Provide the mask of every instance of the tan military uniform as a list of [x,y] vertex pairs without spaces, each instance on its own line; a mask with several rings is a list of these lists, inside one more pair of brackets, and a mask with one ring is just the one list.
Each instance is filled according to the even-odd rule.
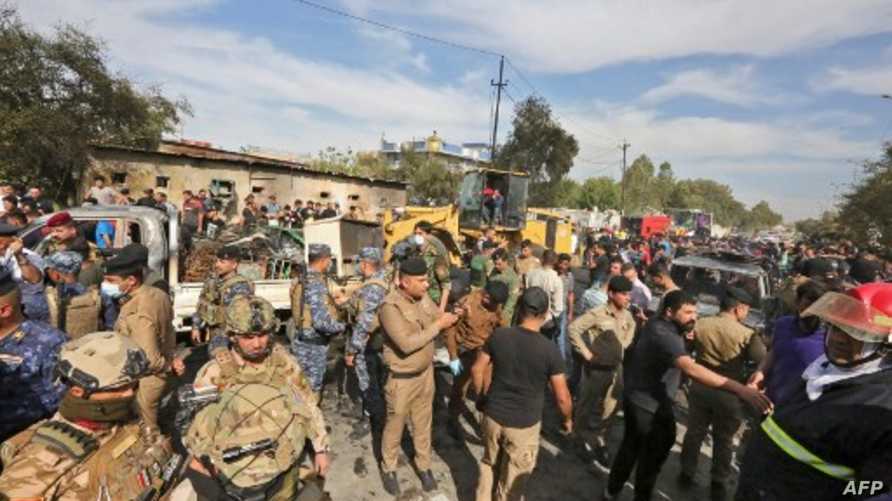
[[[712,482],[724,484],[727,488],[733,474],[731,464],[733,453],[733,438],[742,424],[743,412],[741,403],[735,395],[694,382],[691,388],[689,399],[689,422],[682,449],[681,460],[683,472],[692,476],[696,471],[701,445],[710,427],[713,431]],[[694,344],[698,363],[724,376],[742,383],[745,379],[745,361],[750,360],[757,363],[765,357],[766,349],[760,337],[752,330],[742,324],[730,313],[721,313],[720,315],[699,320],[696,325]]]
[[399,290],[395,290],[388,294],[379,311],[379,320],[384,333],[384,358],[390,370],[390,375],[385,387],[387,418],[382,438],[382,470],[387,474],[396,470],[402,436],[407,419],[411,421],[417,468],[422,471],[430,469],[431,461],[431,431],[434,390],[433,361],[434,348],[433,341],[440,332],[435,323],[440,314],[439,310],[427,294],[418,302]]
[[470,370],[474,363],[480,348],[485,344],[495,329],[502,325],[501,307],[491,312],[483,306],[482,301],[484,291],[476,290],[463,298],[457,305],[464,309],[464,314],[455,325],[446,330],[446,346],[451,360],[459,359],[463,367],[461,374],[453,380],[452,389],[449,403],[450,417],[457,418],[465,408],[464,399],[471,381]]
[[172,450],[168,439],[153,431],[133,423],[96,431],[78,426],[58,414],[49,420],[36,424],[3,444],[2,455],[4,468],[0,480],[0,498],[14,500],[123,500],[136,499],[161,486],[161,473],[172,455]]
[[[622,395],[623,382],[622,377],[622,368],[624,353],[633,340],[636,326],[634,318],[628,310],[617,310],[613,304],[609,302],[607,304],[591,309],[576,319],[569,325],[568,332],[569,339],[574,351],[585,359],[592,357],[591,363],[583,365],[583,375],[574,420],[581,436],[587,440],[591,440],[591,446],[600,448],[606,446],[606,436]],[[590,428],[594,433],[587,437]]]
[[262,383],[275,386],[290,385],[303,404],[310,427],[308,438],[312,441],[314,450],[318,452],[328,451],[329,441],[322,412],[318,406],[316,397],[311,388],[310,384],[299,365],[283,346],[275,345],[267,358],[261,363],[249,363],[244,360],[233,350],[217,353],[215,358],[202,367],[197,374],[194,383],[194,387],[216,386],[221,389],[234,384]]
[[541,267],[541,261],[535,256],[531,255],[529,258],[517,257],[515,263],[515,268],[521,280],[521,284],[525,284],[525,276],[531,271]]
[[130,338],[144,350],[148,358],[152,375],[141,378],[136,397],[137,405],[141,416],[145,423],[154,428],[158,428],[158,409],[165,387],[170,379],[169,366],[174,354],[176,339],[172,324],[173,312],[170,297],[158,288],[142,285],[125,299],[114,327],[115,331]]

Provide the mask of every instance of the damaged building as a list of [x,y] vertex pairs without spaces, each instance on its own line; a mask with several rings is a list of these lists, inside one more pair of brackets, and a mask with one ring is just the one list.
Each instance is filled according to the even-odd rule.
[[224,204],[227,213],[233,215],[242,212],[246,195],[253,194],[263,204],[270,195],[275,195],[280,205],[292,204],[296,199],[325,203],[339,203],[345,213],[355,205],[367,219],[373,220],[378,213],[389,208],[406,206],[406,182],[379,180],[342,174],[320,172],[303,163],[214,148],[209,143],[190,141],[162,141],[157,150],[151,151],[108,145],[94,146],[92,153],[92,161],[81,181],[83,192],[89,187],[95,175],[103,175],[113,187],[129,187],[132,196],[139,197],[144,190],[149,188],[166,192],[169,202],[181,207],[183,191],[205,189]]

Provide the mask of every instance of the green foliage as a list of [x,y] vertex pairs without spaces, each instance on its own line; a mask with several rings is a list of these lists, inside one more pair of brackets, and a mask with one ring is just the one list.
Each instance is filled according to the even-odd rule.
[[157,86],[139,90],[125,77],[111,73],[106,66],[107,55],[104,46],[91,36],[71,26],[60,27],[50,36],[36,32],[22,23],[13,8],[2,8],[0,12],[0,177],[14,183],[42,185],[53,198],[71,201],[77,190],[77,180],[89,163],[90,144],[112,144],[150,149],[157,147],[163,133],[173,133],[183,114],[191,114],[191,109],[185,100],[171,101],[161,95]]
[[588,209],[597,209],[602,210],[619,208],[620,193],[619,184],[609,177],[604,176],[600,177],[586,179],[582,185],[577,203],[577,208]]
[[862,244],[875,243],[888,247],[892,245],[892,184],[892,141],[884,145],[883,156],[878,160],[866,161],[863,166],[863,177],[851,186],[850,190],[843,195],[839,208],[839,220],[845,232],[854,240]]
[[550,105],[542,97],[532,96],[516,105],[511,132],[504,146],[497,152],[496,165],[500,168],[528,172],[531,177],[530,196],[532,205],[553,205],[552,196],[558,193],[558,184],[569,171],[579,150],[578,144],[574,136],[566,132],[563,128],[552,116]]
[[770,228],[778,225],[782,223],[783,219],[782,215],[773,211],[767,202],[763,200],[754,205],[749,211],[746,218],[741,226],[745,229],[753,229]]
[[450,204],[456,201],[462,176],[457,173],[453,173],[443,161],[410,151],[404,150],[401,156],[400,166],[397,170],[398,178],[410,183],[408,195],[411,204],[437,206]]
[[809,218],[795,222],[794,226],[797,232],[801,233],[808,239],[815,238],[825,234],[835,234],[838,230],[838,213],[831,211],[824,211],[820,218]]

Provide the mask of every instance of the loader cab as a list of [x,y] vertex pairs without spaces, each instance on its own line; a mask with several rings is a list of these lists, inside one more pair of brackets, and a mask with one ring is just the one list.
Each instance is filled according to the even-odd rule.
[[522,230],[525,226],[529,177],[526,173],[503,171],[488,169],[475,169],[466,173],[462,182],[459,201],[459,227],[477,229],[491,227],[500,227],[512,230]]

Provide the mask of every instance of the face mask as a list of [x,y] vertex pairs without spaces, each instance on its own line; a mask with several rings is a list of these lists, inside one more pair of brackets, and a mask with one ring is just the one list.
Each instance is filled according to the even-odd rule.
[[420,235],[414,235],[412,240],[414,244],[420,247],[424,244],[424,238]]
[[114,284],[107,282],[102,282],[100,289],[101,293],[102,294],[109,297],[113,299],[117,299],[121,298],[124,294],[121,290],[119,284]]

